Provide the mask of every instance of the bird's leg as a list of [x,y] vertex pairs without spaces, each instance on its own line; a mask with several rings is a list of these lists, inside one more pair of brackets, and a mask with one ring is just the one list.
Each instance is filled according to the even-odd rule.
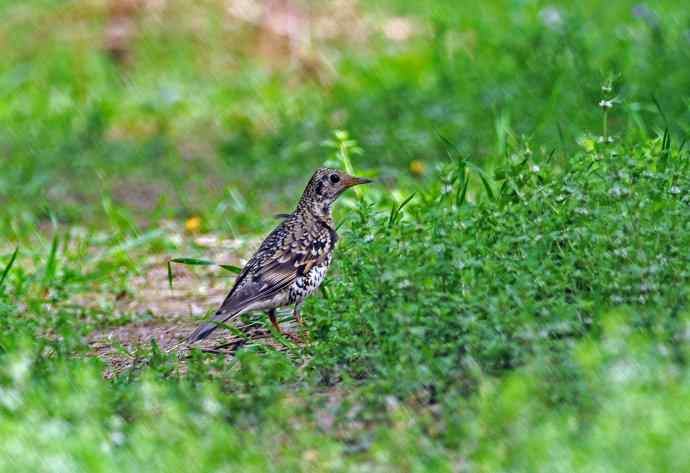
[[276,310],[274,309],[270,309],[267,313],[272,324],[278,332],[278,333],[282,334],[283,333],[281,328],[280,327],[276,317]]
[[303,320],[301,316],[301,308],[303,304],[303,302],[299,302],[297,303],[296,303],[293,311],[293,315],[295,319],[300,326],[301,327],[303,327]]
[[284,332],[281,328],[278,322],[276,315],[276,309],[271,309],[267,312],[272,325],[274,326],[278,333],[285,337],[289,338],[294,341],[300,341],[299,337],[287,332]]
[[293,315],[298,324],[299,324],[300,328],[304,334],[304,335],[308,337],[309,335],[308,331],[304,328],[304,322],[301,315],[301,310],[303,303],[304,302],[300,302],[296,303],[293,311]]

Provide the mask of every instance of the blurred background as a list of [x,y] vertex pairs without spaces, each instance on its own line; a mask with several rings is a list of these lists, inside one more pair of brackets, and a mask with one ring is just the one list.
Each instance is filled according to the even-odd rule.
[[197,226],[235,232],[263,230],[255,215],[290,209],[313,168],[324,163],[331,153],[322,145],[335,129],[348,130],[364,150],[354,164],[359,170],[383,177],[390,188],[433,176],[436,163],[446,159],[445,137],[467,158],[488,169],[501,160],[516,140],[562,157],[601,132],[600,87],[613,79],[617,105],[609,120],[610,132],[620,140],[653,136],[667,122],[674,133],[690,131],[690,11],[684,1],[663,0],[646,3],[624,0],[567,2],[527,0],[455,1],[359,0],[205,0],[194,2],[175,0],[1,0],[0,5],[0,197],[2,233],[12,239],[49,223],[97,225],[116,210],[127,225],[148,226],[162,219],[195,220]]
[[[690,10],[687,0],[465,0],[0,0],[0,472],[130,471],[263,472],[679,472],[690,471],[687,441],[690,430],[690,223]],[[303,308],[309,335],[298,345],[272,337],[266,316],[256,312],[192,351],[182,341],[225,297],[237,268],[249,254],[282,213],[291,210],[315,166],[352,166],[357,174],[381,179],[343,195],[335,209],[341,239],[327,280]],[[291,330],[288,310],[281,325]]]

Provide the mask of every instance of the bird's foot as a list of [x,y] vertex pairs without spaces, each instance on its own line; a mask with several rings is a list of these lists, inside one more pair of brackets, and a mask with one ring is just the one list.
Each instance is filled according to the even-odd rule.
[[301,318],[301,313],[300,309],[301,305],[300,303],[295,309],[293,313],[294,318],[298,325],[298,327],[301,333],[304,337],[308,339],[310,336],[309,332],[306,328],[302,316]]
[[305,341],[299,335],[288,332],[282,332],[281,334],[285,337],[289,339],[293,342],[299,344],[301,344]]
[[301,337],[308,340],[310,337],[310,333],[308,329],[303,325],[300,326],[300,331]]
[[[276,316],[275,309],[268,312],[269,318],[273,326],[277,333],[278,333],[285,338],[290,339],[293,343],[302,344],[304,340],[299,336],[295,334],[282,330]],[[297,318],[297,319],[301,326],[302,326],[301,322],[301,318]]]

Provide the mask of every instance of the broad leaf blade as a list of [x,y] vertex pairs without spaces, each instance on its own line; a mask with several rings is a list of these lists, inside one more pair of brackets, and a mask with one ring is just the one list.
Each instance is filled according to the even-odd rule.
[[209,266],[216,265],[216,263],[208,260],[199,259],[195,258],[182,257],[180,258],[174,258],[170,260],[170,262],[188,265],[197,266]]
[[240,274],[242,270],[243,269],[237,266],[224,264],[218,264],[219,267],[228,271],[236,274]]

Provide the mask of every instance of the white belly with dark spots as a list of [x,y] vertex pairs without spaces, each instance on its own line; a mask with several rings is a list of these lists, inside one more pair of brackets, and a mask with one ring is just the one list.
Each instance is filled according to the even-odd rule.
[[305,276],[296,279],[294,283],[290,286],[289,293],[289,303],[291,304],[300,302],[315,291],[316,291],[324,279],[331,262],[331,256],[329,255],[325,261],[321,264],[313,267]]

